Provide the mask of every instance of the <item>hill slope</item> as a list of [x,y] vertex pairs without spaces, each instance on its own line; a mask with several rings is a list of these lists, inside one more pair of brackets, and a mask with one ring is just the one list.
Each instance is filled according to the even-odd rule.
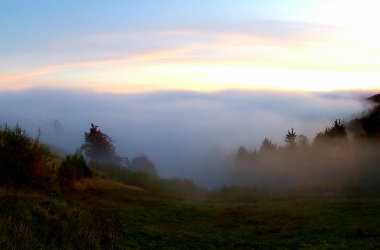
[[77,191],[59,195],[23,194],[2,189],[0,193],[0,249],[7,249],[145,249],[303,249],[319,248],[379,249],[380,222],[373,219],[375,215],[380,213],[380,199],[352,199],[334,198],[307,199],[254,203],[239,203],[233,204],[179,201],[152,197],[143,190],[99,179],[97,180],[86,180],[77,186]]

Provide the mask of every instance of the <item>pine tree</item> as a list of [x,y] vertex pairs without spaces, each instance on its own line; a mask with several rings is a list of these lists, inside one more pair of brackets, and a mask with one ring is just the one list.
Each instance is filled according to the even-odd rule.
[[296,145],[300,147],[304,147],[303,148],[308,146],[309,145],[309,141],[306,135],[302,134],[301,134],[297,136]]
[[288,132],[285,137],[284,141],[285,141],[287,145],[286,146],[290,148],[295,148],[296,146],[296,142],[297,136],[293,129],[292,127],[291,132],[288,130]]
[[322,132],[318,132],[315,137],[313,141],[313,143],[317,143],[328,142],[336,141],[339,139],[347,139],[347,137],[346,126],[342,123],[341,123],[340,119],[336,119],[332,126],[328,128],[327,128]]
[[244,146],[240,146],[237,153],[236,154],[235,159],[238,161],[245,161],[248,157],[248,151]]
[[273,144],[269,139],[265,138],[262,142],[261,146],[260,147],[260,153],[262,153],[274,151],[276,150],[276,144]]

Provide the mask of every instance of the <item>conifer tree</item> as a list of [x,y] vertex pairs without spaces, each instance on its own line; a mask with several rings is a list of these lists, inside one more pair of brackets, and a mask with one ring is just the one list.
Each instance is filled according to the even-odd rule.
[[276,144],[273,144],[269,139],[265,138],[262,142],[261,146],[260,147],[260,153],[262,153],[274,151],[276,150]]
[[243,161],[247,159],[248,157],[248,151],[244,146],[240,146],[237,153],[236,154],[236,160],[241,161]]
[[322,132],[317,133],[314,139],[313,143],[318,143],[335,141],[338,139],[345,139],[347,138],[347,134],[346,127],[340,120],[341,119],[336,119],[331,127],[327,128]]
[[291,132],[288,130],[288,132],[285,137],[284,141],[285,141],[287,145],[286,146],[290,148],[295,148],[296,146],[296,142],[297,136],[293,129],[292,127]]
[[309,145],[309,141],[306,135],[302,134],[298,135],[296,142],[296,145],[300,147],[307,147]]

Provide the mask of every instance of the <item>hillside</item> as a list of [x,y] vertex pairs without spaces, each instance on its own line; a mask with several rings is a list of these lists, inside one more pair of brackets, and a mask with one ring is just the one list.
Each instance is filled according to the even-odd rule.
[[[380,249],[380,221],[376,219],[380,211],[380,200],[378,179],[380,175],[378,147],[380,143],[379,117],[376,110],[354,120],[364,132],[348,139],[346,125],[337,119],[333,124],[317,134],[312,143],[296,141],[297,136],[293,129],[285,136],[287,144],[279,147],[266,138],[267,147],[261,147],[259,151],[251,151],[242,146],[237,152],[228,156],[233,168],[230,174],[236,182],[209,190],[196,185],[190,180],[178,178],[162,178],[154,171],[149,172],[133,167],[134,160],[121,162],[121,158],[112,151],[111,163],[97,158],[100,154],[95,153],[91,161],[87,161],[80,151],[65,157],[57,155],[39,142],[39,137],[33,139],[18,124],[14,127],[0,125],[0,249]],[[114,148],[109,137],[92,125],[92,131],[100,134],[108,140],[110,148]],[[139,156],[143,163],[149,163],[154,170],[154,166],[147,157]]]
[[375,94],[377,95],[374,95],[366,99],[366,100],[371,101],[375,103],[376,103],[380,104],[380,94]]
[[83,181],[77,185],[77,191],[64,194],[23,194],[2,189],[0,193],[0,221],[0,249],[379,249],[380,222],[372,216],[380,213],[380,199],[368,198],[355,199],[339,198],[311,198],[255,203],[217,203],[181,201],[155,197],[147,194],[144,190],[133,188],[109,181],[97,179]]

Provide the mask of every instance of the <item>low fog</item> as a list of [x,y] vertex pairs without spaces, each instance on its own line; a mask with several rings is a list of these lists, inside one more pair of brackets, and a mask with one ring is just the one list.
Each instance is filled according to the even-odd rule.
[[[0,92],[0,123],[11,125],[18,123],[34,137],[40,127],[42,131],[41,142],[55,145],[61,153],[70,154],[80,147],[84,140],[84,132],[88,132],[92,123],[98,126],[100,130],[113,138],[116,151],[120,156],[131,158],[144,152],[155,164],[160,177],[173,177],[192,178],[196,184],[207,187],[211,187],[238,182],[237,184],[259,184],[242,177],[231,176],[234,158],[240,146],[244,146],[249,152],[259,149],[265,137],[280,146],[284,145],[284,136],[292,128],[299,134],[307,135],[310,143],[317,132],[322,131],[337,119],[348,121],[367,107],[368,103],[362,100],[376,93],[363,91],[307,92],[273,91],[253,91],[233,90],[207,93],[203,92],[181,91],[156,92],[136,94],[117,94],[82,91],[74,91],[63,89],[35,89],[23,91]],[[261,180],[268,178],[266,174],[252,173],[244,176],[261,176]],[[281,178],[281,173],[273,170],[274,178]],[[311,175],[302,170],[298,175]],[[279,182],[287,182],[286,177]],[[269,169],[276,165],[271,163]]]

